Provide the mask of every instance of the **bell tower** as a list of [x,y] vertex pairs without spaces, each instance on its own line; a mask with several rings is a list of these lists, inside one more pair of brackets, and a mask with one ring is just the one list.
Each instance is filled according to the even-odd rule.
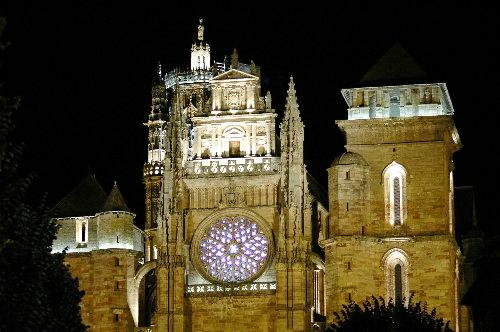
[[359,303],[372,295],[395,300],[406,300],[413,295],[413,300],[426,302],[430,308],[437,307],[437,314],[455,326],[458,321],[458,247],[454,236],[453,201],[453,154],[462,146],[452,118],[454,110],[445,83],[433,83],[423,76],[423,72],[409,55],[397,44],[371,69],[362,82],[362,87],[343,89],[342,93],[348,105],[347,120],[337,120],[336,123],[346,136],[346,152],[336,159],[329,170],[330,221],[328,239],[324,241],[326,264],[327,313],[339,312],[343,304],[353,300]]

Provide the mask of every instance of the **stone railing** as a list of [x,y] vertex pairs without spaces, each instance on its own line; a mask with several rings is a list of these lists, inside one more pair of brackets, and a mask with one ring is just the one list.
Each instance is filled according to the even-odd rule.
[[143,175],[146,176],[160,176],[162,175],[164,171],[164,167],[163,163],[159,162],[154,162],[152,163],[146,163],[143,170]]
[[213,72],[211,68],[207,70],[188,70],[184,71],[174,70],[168,73],[165,77],[165,82],[166,88],[170,88],[176,84],[178,79],[179,84],[189,83],[204,82],[208,82],[213,76]]
[[243,293],[274,293],[276,290],[276,282],[256,282],[252,283],[235,285],[218,285],[208,284],[190,285],[186,286],[185,293],[189,296],[218,296],[226,294]]
[[217,175],[221,176],[242,175],[246,174],[250,175],[257,174],[266,174],[278,172],[280,169],[280,157],[251,157],[249,158],[239,158],[231,159],[227,158],[219,159],[195,160],[187,162],[186,167],[187,174],[193,176],[213,176]]

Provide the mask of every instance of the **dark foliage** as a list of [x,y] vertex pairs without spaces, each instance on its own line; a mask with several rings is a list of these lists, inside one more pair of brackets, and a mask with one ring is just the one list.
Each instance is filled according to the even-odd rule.
[[[19,169],[23,149],[22,145],[11,142],[13,127],[13,114],[19,110],[19,98],[7,98],[0,93],[0,331],[86,331],[81,321],[79,303],[83,294],[78,289],[78,281],[72,278],[67,267],[63,264],[64,254],[51,255],[51,247],[57,231],[57,224],[44,216],[46,210],[42,199],[38,199],[39,203],[31,203],[27,196],[34,180],[34,175],[21,175]],[[0,50],[6,45],[1,39],[5,20],[0,17]]]
[[442,318],[437,317],[435,308],[429,313],[425,304],[423,305],[419,302],[413,304],[412,295],[407,306],[400,300],[393,302],[392,298],[387,304],[382,297],[377,298],[372,296],[370,300],[366,300],[360,305],[354,302],[344,305],[340,313],[334,312],[335,322],[325,331],[336,331],[340,332],[355,331],[359,332],[368,331],[381,331],[429,332],[440,331],[447,332],[452,331],[449,327],[449,321],[445,323]]

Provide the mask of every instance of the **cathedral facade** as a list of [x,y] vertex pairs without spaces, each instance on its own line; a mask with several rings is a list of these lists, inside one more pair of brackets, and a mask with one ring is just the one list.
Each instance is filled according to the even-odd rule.
[[[147,159],[143,173],[146,196],[145,230],[138,230],[116,184],[107,199],[96,180],[88,178],[53,210],[61,225],[54,251],[68,247],[67,262],[86,294],[82,303],[82,317],[93,331],[318,331],[349,301],[362,301],[373,295],[385,298],[424,301],[457,330],[469,331],[467,313],[459,306],[461,255],[455,239],[453,196],[453,153],[462,146],[452,118],[453,107],[445,84],[413,82],[395,85],[372,85],[341,90],[349,108],[347,119],[335,122],[346,136],[346,152],[334,159],[328,171],[328,190],[324,191],[308,173],[304,164],[304,132],[294,80],[290,77],[284,113],[278,132],[271,94],[261,92],[260,68],[252,62],[242,64],[235,49],[229,62],[211,62],[209,45],[205,41],[203,24],[200,20],[196,42],[192,45],[190,70],[164,73],[159,66],[153,82],[151,111],[145,124],[148,131]],[[92,197],[85,211],[73,208],[78,197]]]

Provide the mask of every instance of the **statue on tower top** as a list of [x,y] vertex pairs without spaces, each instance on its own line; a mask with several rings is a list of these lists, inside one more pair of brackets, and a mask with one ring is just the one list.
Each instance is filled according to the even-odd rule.
[[199,19],[198,32],[198,39],[199,41],[203,41],[204,35],[203,37],[204,33],[203,19]]

